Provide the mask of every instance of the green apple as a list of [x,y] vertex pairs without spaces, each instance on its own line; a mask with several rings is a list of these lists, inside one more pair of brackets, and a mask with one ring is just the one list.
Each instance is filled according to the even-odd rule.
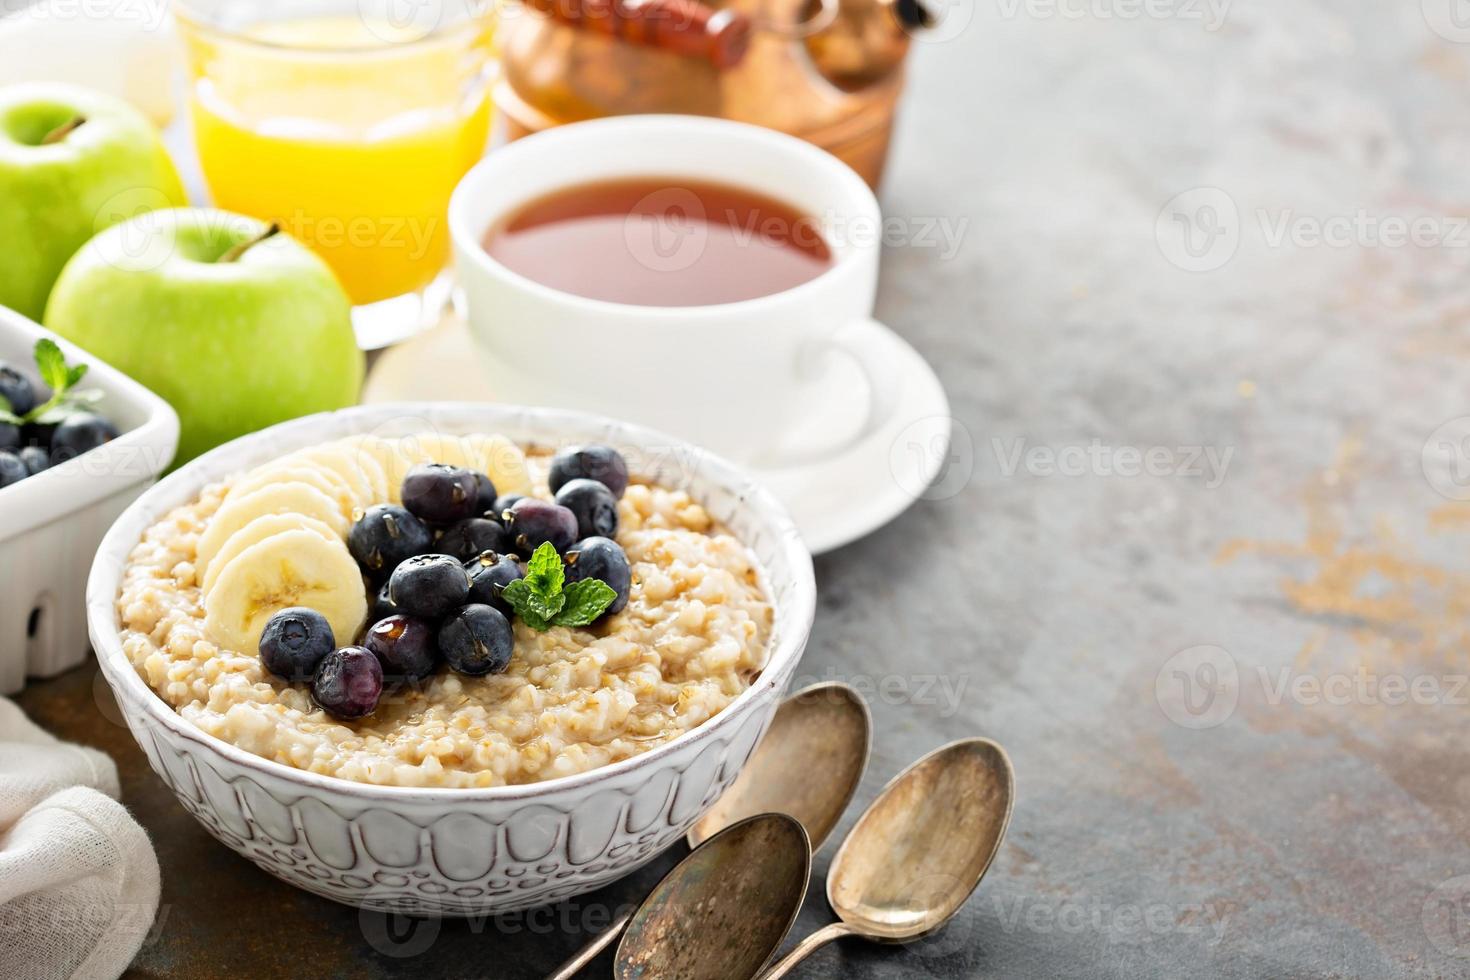
[[65,265],[45,311],[44,324],[149,387],[172,405],[182,420],[178,464],[233,438],[291,418],[357,403],[365,360],[355,341],[349,299],[326,263],[300,243],[257,220],[217,210],[171,209],[142,214],[95,236]]
[[142,211],[183,206],[188,202],[176,171],[154,127],[139,111],[120,99],[80,87],[53,83],[36,83],[0,87],[0,249],[0,302],[33,319],[40,319],[49,293],[63,266],[79,248],[100,231]]

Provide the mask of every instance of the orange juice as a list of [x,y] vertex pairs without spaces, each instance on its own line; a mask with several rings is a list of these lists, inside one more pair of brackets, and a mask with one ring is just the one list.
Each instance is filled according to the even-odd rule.
[[491,114],[486,81],[490,42],[488,21],[471,22],[459,31],[427,35],[349,15],[271,22],[228,35],[187,29],[194,72],[192,115],[201,166],[217,207],[280,223],[283,229],[312,247],[333,267],[355,304],[367,304],[414,292],[428,285],[445,267],[448,256],[447,205],[455,184],[484,152]]

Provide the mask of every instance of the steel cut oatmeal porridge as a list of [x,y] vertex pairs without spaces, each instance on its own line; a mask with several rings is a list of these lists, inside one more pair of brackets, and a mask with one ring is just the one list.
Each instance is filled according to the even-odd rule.
[[[414,451],[355,440],[344,453],[307,451],[204,489],[197,500],[174,510],[149,529],[130,556],[117,602],[124,651],[143,679],[187,721],[252,753],[304,770],[378,785],[476,787],[534,782],[579,773],[637,755],[689,731],[721,711],[749,686],[765,663],[773,615],[756,562],[745,546],[721,528],[688,493],[634,481],[616,503],[617,537],[632,573],[625,608],[585,628],[554,625],[542,632],[515,618],[513,654],[504,672],[472,677],[440,667],[425,679],[383,696],[375,712],[358,721],[341,721],[322,710],[308,688],[273,675],[240,626],[258,625],[272,603],[313,605],[268,594],[295,575],[293,596],[325,596],[333,605],[338,645],[358,644],[363,621],[346,628],[356,609],[312,588],[345,591],[339,566],[346,527],[367,501],[395,502],[402,467],[447,455],[442,446]],[[490,444],[498,455],[483,466],[500,490],[549,499],[546,456],[525,457],[503,440],[488,444],[467,436],[447,462],[483,460]],[[219,609],[236,610],[246,587],[258,608],[224,621]],[[315,489],[281,491],[282,479]],[[321,510],[298,513],[295,500]]]

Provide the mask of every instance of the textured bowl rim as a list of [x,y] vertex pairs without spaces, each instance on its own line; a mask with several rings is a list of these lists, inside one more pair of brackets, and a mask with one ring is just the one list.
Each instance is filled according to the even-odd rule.
[[[662,759],[716,736],[738,720],[767,691],[778,691],[792,673],[804,649],[815,618],[816,592],[812,559],[792,518],[771,492],[732,463],[715,454],[657,430],[585,412],[488,403],[400,402],[355,407],[293,419],[226,443],[188,463],[147,490],[120,515],[101,542],[89,575],[86,592],[88,626],[101,671],[114,695],[141,710],[175,737],[185,739],[233,764],[274,779],[299,785],[303,792],[320,791],[387,803],[473,803],[529,801],[591,787],[643,768],[654,769]],[[404,418],[431,420],[448,416],[481,415],[488,435],[510,419],[531,420],[566,431],[567,439],[590,439],[593,432],[626,446],[663,447],[682,452],[702,477],[733,492],[774,532],[781,560],[789,564],[796,584],[788,601],[776,610],[777,634],[759,678],[718,714],[666,743],[639,755],[580,773],[533,783],[484,787],[410,787],[373,784],[301,770],[255,754],[208,733],[186,720],[146,683],[123,652],[115,601],[126,560],[145,530],[173,508],[194,498],[218,474],[241,468],[233,462],[278,445],[280,454],[322,441],[373,431],[370,426]],[[328,428],[343,430],[297,443],[292,436]]]

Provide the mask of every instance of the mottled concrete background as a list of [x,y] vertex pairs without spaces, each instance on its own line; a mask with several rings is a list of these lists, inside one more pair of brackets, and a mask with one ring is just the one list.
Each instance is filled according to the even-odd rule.
[[[909,514],[869,539],[818,561],[822,605],[802,675],[870,683],[878,737],[860,805],[909,760],[948,739],[980,732],[1002,741],[1014,756],[1020,793],[1007,844],[981,889],[943,937],[902,949],[848,942],[814,956],[800,977],[1450,977],[1470,973],[1470,685],[1470,556],[1470,384],[1470,3],[1420,0],[962,0],[948,11],[941,40],[920,44],[883,204],[919,241],[887,250],[879,313],[934,362],[952,397],[959,433],[949,472]],[[31,690],[24,701],[43,721],[114,749],[127,769],[126,797],[153,831],[165,866],[164,919],[136,966],[140,976],[538,977],[672,864],[669,856],[624,884],[544,914],[491,923],[443,923],[392,940],[378,921],[285,888],[214,843],[170,797],[94,704],[86,672]],[[796,931],[804,933],[831,919],[818,882]],[[957,252],[922,244],[933,221],[961,236]]]

